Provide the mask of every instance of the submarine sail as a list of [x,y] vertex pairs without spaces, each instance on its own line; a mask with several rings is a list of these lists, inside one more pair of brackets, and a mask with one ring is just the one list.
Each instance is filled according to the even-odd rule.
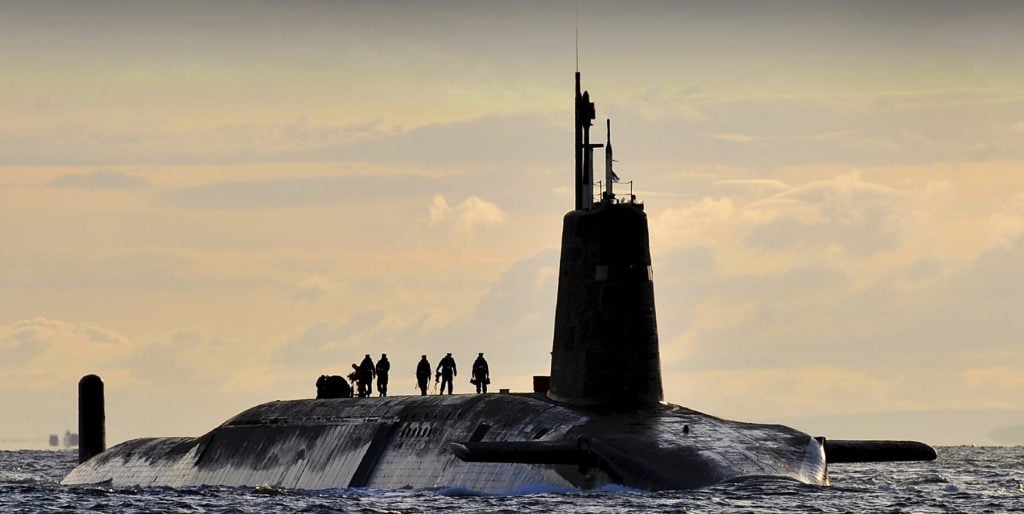
[[[596,113],[587,92],[580,93],[580,74],[576,72],[576,168],[579,187],[576,208],[564,216],[556,307],[549,398],[561,403],[583,407],[625,411],[649,408],[663,401],[648,224],[642,205],[631,198],[624,202],[617,201],[609,186],[597,204],[593,203],[593,149],[600,146],[589,142],[589,130]],[[612,177],[610,130],[606,150],[606,177]]]

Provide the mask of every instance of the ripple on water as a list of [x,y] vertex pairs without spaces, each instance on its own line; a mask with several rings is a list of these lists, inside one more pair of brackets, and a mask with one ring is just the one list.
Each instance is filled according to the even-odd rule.
[[812,486],[790,481],[751,479],[694,491],[643,492],[618,487],[594,491],[523,490],[514,495],[486,495],[464,489],[402,490],[346,489],[306,491],[264,487],[115,488],[91,486],[61,487],[58,481],[75,465],[73,452],[0,452],[0,512],[21,511],[178,512],[299,512],[318,513],[363,512],[385,513],[390,512],[505,512],[513,514],[560,511],[589,512],[715,512],[719,511],[765,513],[802,512],[1007,512],[1021,509],[1024,485],[1019,463],[1024,457],[1024,448],[1002,449],[959,447],[940,449],[940,460],[928,463],[862,464],[838,465],[831,468],[833,487]]

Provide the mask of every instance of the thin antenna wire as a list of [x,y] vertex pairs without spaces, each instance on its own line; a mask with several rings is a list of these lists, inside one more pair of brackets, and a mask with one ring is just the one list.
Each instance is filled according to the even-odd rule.
[[575,13],[576,17],[575,33],[576,67],[576,72],[579,73],[579,0],[577,0],[575,5],[576,11]]

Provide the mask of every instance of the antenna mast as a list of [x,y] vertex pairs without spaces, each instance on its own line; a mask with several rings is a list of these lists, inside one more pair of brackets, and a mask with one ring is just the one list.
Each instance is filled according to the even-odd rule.
[[575,14],[575,41],[576,73],[579,74],[579,0],[577,0],[575,6],[576,9]]
[[590,129],[592,122],[596,117],[596,111],[594,103],[590,101],[589,93],[581,90],[579,66],[579,50],[578,39],[579,33],[578,10],[578,1],[577,4],[576,48],[575,97],[574,101],[575,109],[575,209],[590,209],[593,205],[593,149],[603,147],[603,144],[590,144]]
[[605,191],[603,196],[603,200],[612,201],[615,197],[613,189],[613,184],[618,181],[618,176],[614,173],[613,166],[614,161],[613,156],[611,140],[611,134],[610,119],[607,119],[607,140],[605,148],[605,155],[606,159],[605,166]]

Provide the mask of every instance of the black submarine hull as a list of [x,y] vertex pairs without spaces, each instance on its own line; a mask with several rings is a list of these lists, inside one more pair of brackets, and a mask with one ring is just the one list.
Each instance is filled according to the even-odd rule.
[[692,489],[747,477],[775,477],[822,485],[828,483],[823,442],[789,427],[728,421],[668,403],[626,414],[592,412],[564,406],[534,394],[467,395],[274,401],[248,409],[201,437],[137,439],[117,445],[79,465],[61,481],[65,485],[108,484],[112,486],[269,486],[298,489],[369,488],[463,488],[485,494],[598,487],[613,484],[644,490]]
[[735,422],[664,403],[647,215],[634,195],[619,197],[614,194],[610,129],[606,147],[606,188],[594,203],[593,156],[590,128],[597,112],[575,73],[575,209],[564,216],[549,388],[546,393],[274,401],[248,409],[201,437],[141,439],[126,442],[101,453],[85,452],[82,463],[64,478],[63,485],[107,483],[112,486],[268,486],[303,489],[363,487],[380,488],[460,488],[489,493],[599,487],[614,484],[644,490],[692,489],[750,477],[773,477],[823,485],[828,484],[827,455],[833,453],[837,463],[935,459],[934,450],[920,443],[893,441],[826,441],[784,426]]

